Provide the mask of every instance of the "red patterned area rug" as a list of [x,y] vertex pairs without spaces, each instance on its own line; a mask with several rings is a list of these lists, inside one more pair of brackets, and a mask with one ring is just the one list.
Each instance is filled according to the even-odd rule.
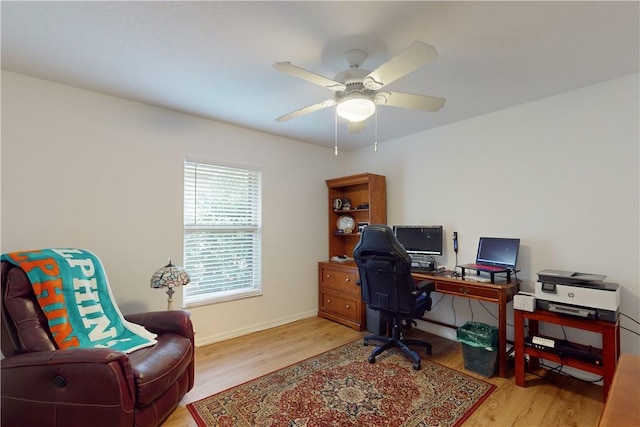
[[198,426],[252,427],[257,426],[317,427],[336,426],[409,426],[415,427],[438,426],[459,426],[494,390],[496,386],[423,358],[421,371],[412,370],[412,363],[397,350],[389,350],[376,358],[376,363],[371,364],[366,360],[373,347],[364,346],[361,340],[354,342],[187,405]]

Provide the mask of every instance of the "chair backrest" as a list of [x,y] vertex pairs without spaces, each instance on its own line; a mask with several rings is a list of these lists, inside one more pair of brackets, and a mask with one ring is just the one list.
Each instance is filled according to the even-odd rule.
[[56,350],[57,346],[50,332],[47,319],[37,300],[31,284],[25,272],[20,268],[4,260],[1,264],[1,289],[2,297],[0,323],[1,349],[4,356],[9,357],[21,353]]
[[370,308],[387,312],[403,314],[411,314],[415,306],[415,297],[411,294],[415,287],[411,272],[411,264],[412,260],[404,248],[397,240],[391,228],[386,225],[373,224],[363,229],[360,240],[354,249],[354,257],[359,272],[362,298]]

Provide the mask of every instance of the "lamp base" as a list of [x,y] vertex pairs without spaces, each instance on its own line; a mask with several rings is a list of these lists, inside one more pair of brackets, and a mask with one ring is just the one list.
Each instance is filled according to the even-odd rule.
[[173,287],[168,287],[166,292],[168,296],[168,300],[167,301],[168,303],[167,310],[170,311],[172,310],[173,295],[175,292]]

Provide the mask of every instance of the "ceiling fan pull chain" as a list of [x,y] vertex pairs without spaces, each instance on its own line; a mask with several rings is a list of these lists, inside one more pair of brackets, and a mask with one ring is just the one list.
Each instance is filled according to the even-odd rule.
[[378,113],[376,108],[375,117],[375,134],[374,147],[374,151],[377,152],[378,150]]
[[338,119],[337,118],[337,110],[334,110],[334,118],[335,122],[334,131],[334,155],[337,156],[338,154],[338,146],[337,137],[338,139],[337,132],[338,125],[337,123]]

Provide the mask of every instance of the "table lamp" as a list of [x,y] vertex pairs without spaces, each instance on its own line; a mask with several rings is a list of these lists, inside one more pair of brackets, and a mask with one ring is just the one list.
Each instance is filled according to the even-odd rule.
[[155,272],[152,276],[150,282],[150,286],[153,288],[167,288],[166,292],[168,296],[168,306],[167,310],[171,310],[171,306],[173,301],[172,297],[175,292],[174,288],[187,285],[190,281],[190,278],[188,274],[182,267],[173,265],[170,258],[169,263]]

